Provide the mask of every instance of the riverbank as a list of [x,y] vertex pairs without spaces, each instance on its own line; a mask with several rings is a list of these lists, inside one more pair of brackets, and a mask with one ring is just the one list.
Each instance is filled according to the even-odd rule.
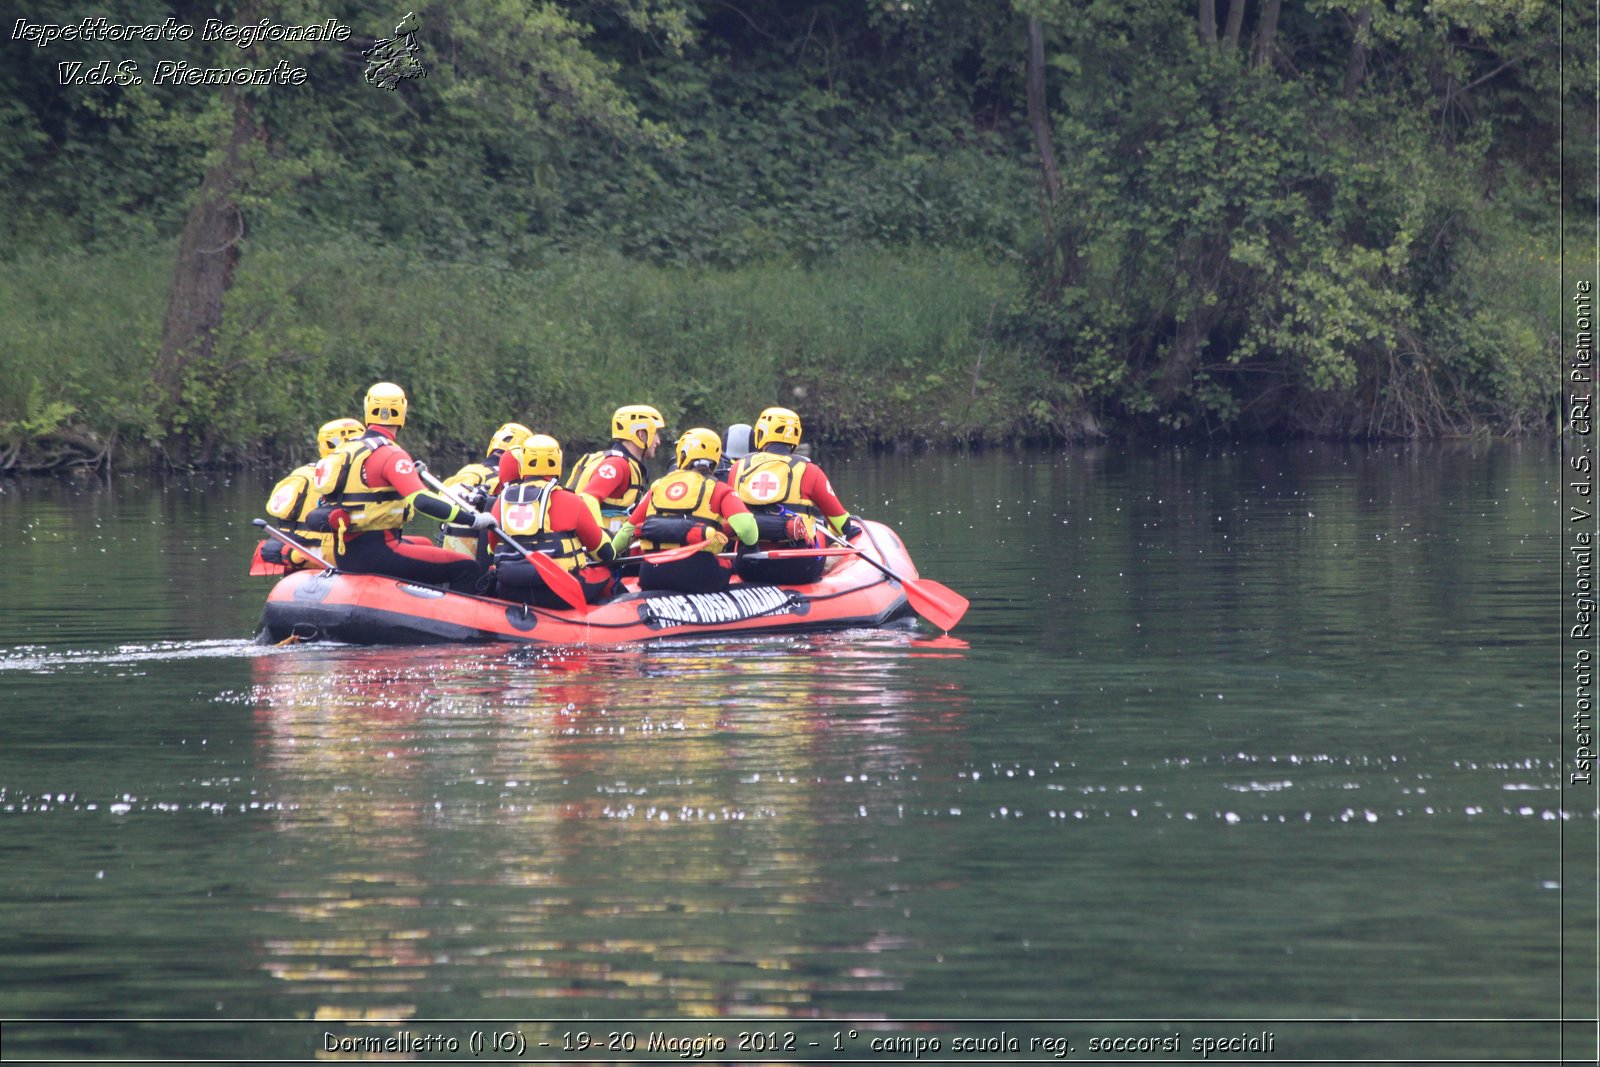
[[[351,412],[372,380],[398,380],[414,396],[410,440],[420,452],[470,454],[502,421],[516,419],[555,435],[574,449],[601,443],[613,407],[631,400],[656,404],[675,428],[748,422],[769,403],[787,403],[803,413],[812,439],[840,445],[967,445],[1154,435],[1185,439],[1318,430],[1312,423],[1213,425],[1128,401],[1145,390],[1082,358],[1031,311],[1027,274],[1017,257],[937,249],[857,249],[812,266],[769,261],[732,268],[657,265],[606,253],[555,256],[531,267],[432,258],[416,250],[342,237],[252,245],[241,259],[211,359],[193,365],[177,408],[164,404],[152,380],[170,274],[171,245],[155,244],[106,253],[34,254],[14,260],[0,286],[0,472],[21,473],[69,468],[226,467],[302,457],[317,424]],[[1520,377],[1495,406],[1457,411],[1444,432],[1419,422],[1416,437],[1552,432],[1556,381],[1526,380],[1530,360],[1506,360]],[[1387,400],[1351,389],[1326,393],[1329,412],[1352,412]],[[1321,437],[1366,437],[1356,416],[1325,417]]]
[[11,341],[0,361],[0,468],[16,471],[74,465],[225,465],[302,455],[317,424],[352,412],[372,380],[395,379],[413,394],[410,440],[426,451],[469,452],[508,418],[524,422],[574,445],[598,443],[618,403],[654,403],[676,428],[747,422],[772,402],[791,403],[817,438],[859,444],[907,441],[944,444],[1060,436],[1082,431],[1070,392],[1054,391],[1048,361],[1008,331],[1023,285],[1013,265],[944,250],[909,256],[860,251],[819,270],[774,263],[728,270],[652,266],[612,255],[564,256],[532,269],[431,260],[412,251],[349,239],[251,249],[241,262],[213,357],[185,382],[183,409],[164,414],[151,382],[171,249],[155,247],[109,255],[33,256],[19,262],[0,286],[0,326]]

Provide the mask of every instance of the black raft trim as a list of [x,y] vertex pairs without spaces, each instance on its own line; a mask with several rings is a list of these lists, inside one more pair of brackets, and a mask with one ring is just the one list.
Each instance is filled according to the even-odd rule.
[[656,594],[643,601],[638,608],[640,620],[654,631],[674,626],[727,624],[782,613],[803,616],[809,612],[810,604],[805,596],[776,586],[763,585],[731,586],[723,592],[691,594]]

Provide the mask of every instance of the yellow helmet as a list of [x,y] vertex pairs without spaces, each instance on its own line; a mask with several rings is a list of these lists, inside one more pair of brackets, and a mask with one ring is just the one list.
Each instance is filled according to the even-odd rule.
[[486,458],[496,452],[520,447],[535,434],[527,426],[513,422],[508,422],[500,427],[492,436],[486,451]]
[[760,450],[770,443],[786,444],[792,448],[801,444],[802,428],[800,417],[790,409],[778,407],[769,407],[760,414],[754,426],[752,445],[754,449]]
[[655,441],[660,430],[664,429],[665,421],[657,409],[648,405],[625,405],[617,409],[613,416],[612,438],[631,442],[647,450]]
[[368,426],[372,424],[403,427],[406,420],[408,401],[404,390],[397,385],[387,382],[379,382],[370,387],[363,402],[363,409]]
[[523,478],[559,478],[563,472],[563,455],[559,442],[548,434],[530,434],[518,450]]
[[677,462],[679,469],[688,469],[694,464],[704,462],[714,467],[721,459],[722,449],[718,434],[707,428],[694,428],[685,432],[677,441]]
[[363,424],[352,418],[341,418],[329,422],[320,427],[316,435],[320,457],[326,457],[342,443],[362,436],[365,431]]

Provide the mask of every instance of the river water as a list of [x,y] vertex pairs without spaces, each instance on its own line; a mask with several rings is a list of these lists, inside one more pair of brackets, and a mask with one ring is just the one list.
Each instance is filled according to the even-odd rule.
[[254,517],[273,476],[10,482],[0,494],[0,887],[0,1008],[6,1057],[346,1058],[363,1055],[533,1062],[628,1060],[999,1062],[1008,1060],[1542,1058],[1593,1048],[1594,1016],[1594,792],[1565,785],[1561,688],[1560,472],[1554,448],[1539,444],[1379,448],[1296,446],[826,457],[843,500],[900,531],[921,571],[973,600],[952,637],[919,629],[590,649],[259,647],[248,641],[268,585],[245,574]]

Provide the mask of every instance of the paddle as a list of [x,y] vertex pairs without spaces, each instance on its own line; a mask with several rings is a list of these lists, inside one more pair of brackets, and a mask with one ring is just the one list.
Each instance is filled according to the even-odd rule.
[[[720,558],[738,558],[755,561],[778,560],[796,558],[854,555],[858,551],[852,547],[840,548],[799,548],[756,551],[742,553],[736,552],[717,553]],[[687,558],[703,548],[699,545],[686,545],[677,548],[623,557],[613,561],[617,563],[637,562],[666,563]]]
[[857,550],[852,547],[838,548],[796,548],[764,550],[744,553],[743,558],[754,561],[843,556],[856,554]]
[[[541,576],[550,590],[576,611],[586,614],[588,607],[581,584],[573,575],[547,555],[531,552],[522,546],[506,532],[499,522],[491,517],[492,527],[503,541],[522,555]],[[422,463],[416,463],[416,470],[425,483],[459,507],[471,512],[475,511],[428,472]]]
[[704,550],[702,544],[694,543],[659,551],[622,557],[613,561],[614,563],[635,562],[646,562],[654,564],[663,564],[684,559]]
[[913,609],[919,614],[946,632],[954,628],[971,604],[969,600],[940,583],[926,579],[910,579],[898,575],[878,561],[832,532],[825,523],[819,523],[818,527],[827,539],[837,545],[849,549],[883,574],[900,585]]
[[258,518],[251,521],[254,525],[259,527],[267,534],[322,566],[326,570],[331,571],[335,569],[332,565],[328,563],[315,551],[307,546],[301,544],[271,525],[267,520]]

